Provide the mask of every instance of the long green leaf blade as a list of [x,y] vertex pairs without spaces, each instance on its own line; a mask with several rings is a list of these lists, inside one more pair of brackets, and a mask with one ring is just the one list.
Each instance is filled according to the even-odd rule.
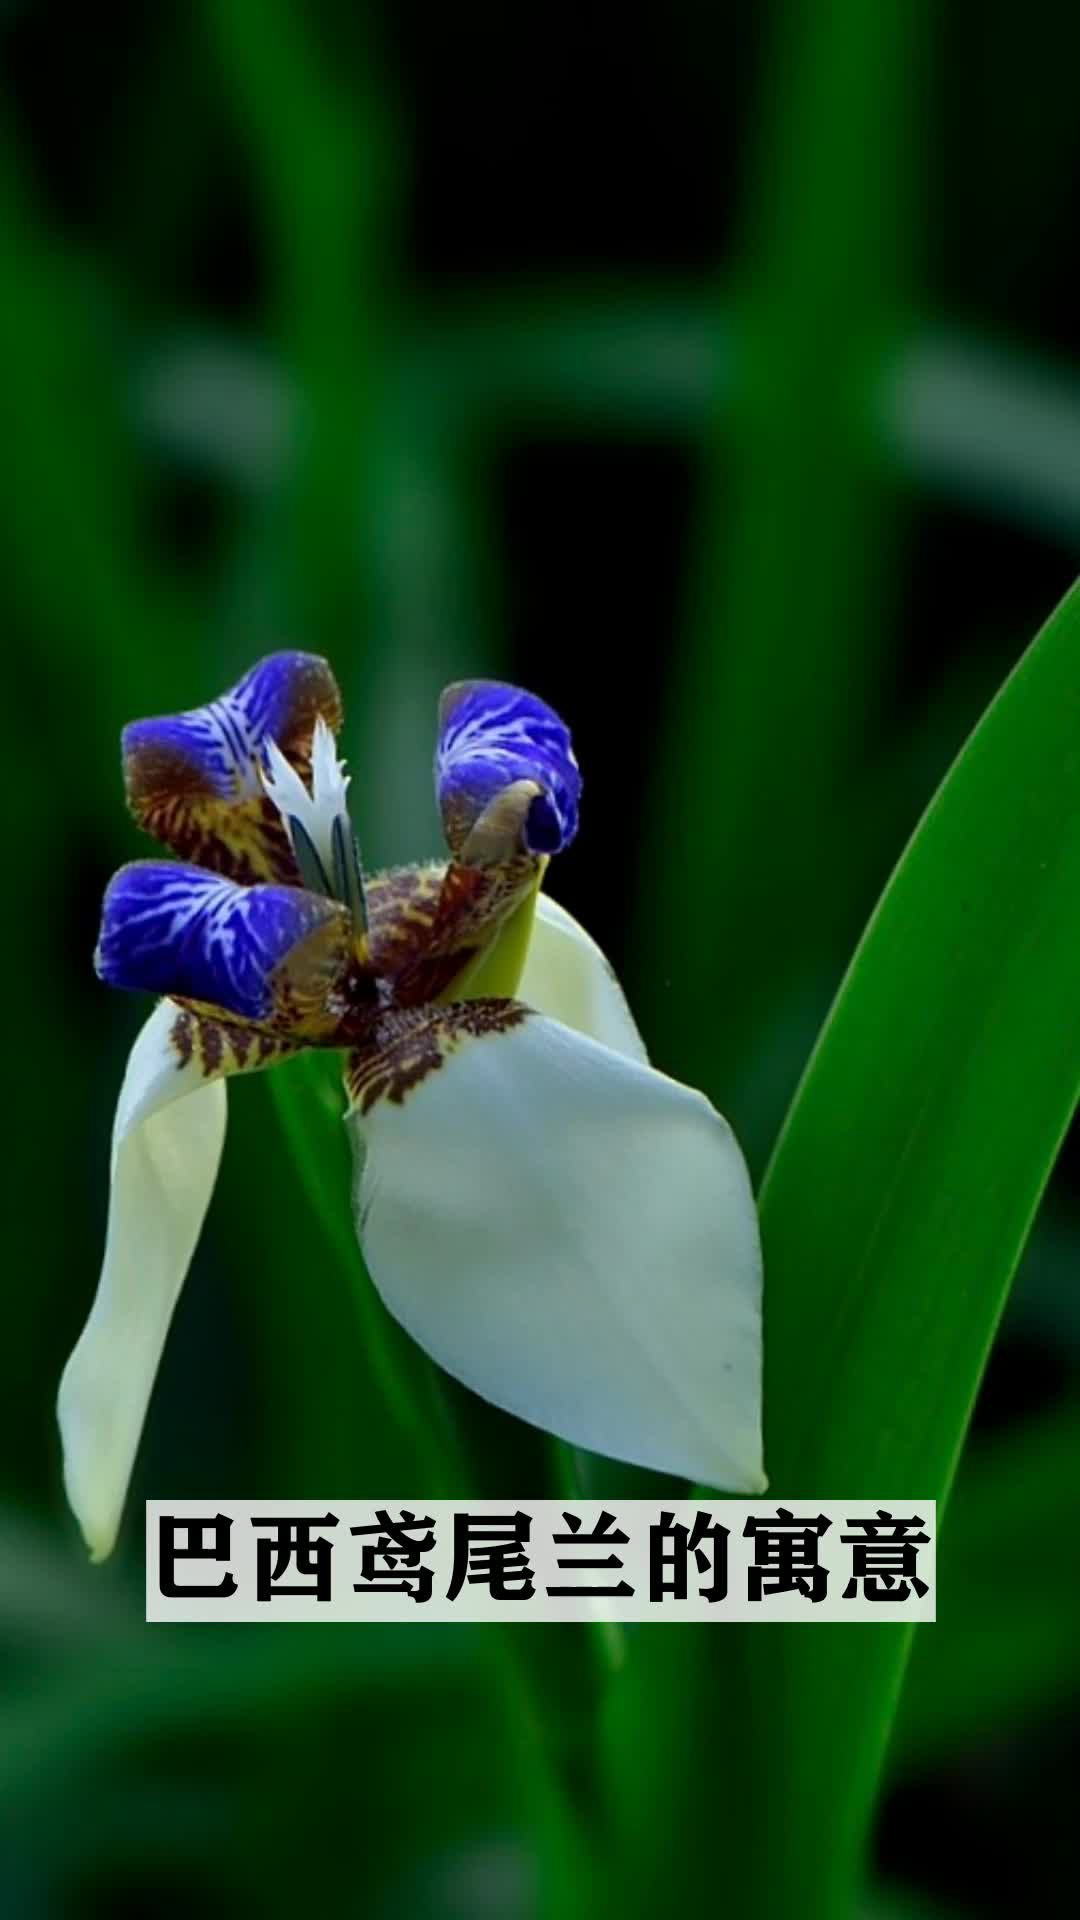
[[[1080,1089],[1080,591],[1074,589],[1042,632],[974,734],[927,813],[871,922],[795,1102],[764,1187],[762,1209],[770,1294],[766,1372],[767,1444],[772,1482],[779,1493],[841,1492],[852,1498],[946,1498],[987,1353],[1020,1255]],[[795,1723],[820,1733],[796,1747],[797,1777],[772,1783],[787,1799],[791,1843],[771,1858],[772,1900],[793,1896],[805,1847],[818,1858],[816,1912],[844,1914],[900,1687],[910,1634],[890,1627],[866,1636],[841,1627],[820,1642],[788,1630],[771,1663],[765,1645],[748,1640],[750,1668],[784,1697]]]
[[942,1498],[948,1489],[990,1340],[1080,1086],[1080,590],[1075,587],[1053,615],[982,720],[928,809],[867,930],[795,1100],[760,1198],[769,1272],[769,1335],[766,1371],[768,1442],[773,1487],[882,1491],[891,1486]]
[[[864,935],[794,1102],[763,1187],[761,1208],[766,1264],[766,1464],[778,1499],[945,1500],[991,1339],[1032,1220],[1080,1091],[1080,594],[1075,587],[1045,626],[971,737],[921,822]],[[811,1920],[850,1915],[858,1867],[911,1637],[904,1627],[776,1627],[771,1633],[689,1634],[650,1664],[648,1710],[658,1710],[657,1693],[682,1688],[700,1717],[700,1738],[736,1723],[740,1749],[720,1808],[708,1769],[684,1775],[681,1817],[689,1831],[713,1830],[722,1856],[746,1862],[737,1905],[747,1920],[796,1909]]]

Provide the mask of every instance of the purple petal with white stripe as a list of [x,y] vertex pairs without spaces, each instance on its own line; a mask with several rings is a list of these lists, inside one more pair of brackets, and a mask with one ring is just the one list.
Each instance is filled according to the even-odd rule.
[[495,681],[460,682],[446,689],[440,702],[435,771],[437,798],[450,848],[459,854],[474,825],[490,804],[518,782],[530,782],[539,789],[524,812],[520,851],[551,855],[567,846],[577,831],[581,778],[567,726],[547,704],[525,690]]
[[125,728],[121,739],[125,765],[137,777],[147,756],[162,754],[183,762],[192,777],[197,777],[203,790],[224,799],[259,790],[258,770],[268,735],[285,751],[296,732],[303,731],[309,744],[316,713],[324,712],[332,728],[339,697],[328,664],[318,656],[287,650],[264,658],[227,692],[203,706],[177,714],[136,721]]
[[266,657],[220,698],[187,712],[136,721],[123,730],[122,745],[125,783],[130,806],[141,826],[183,857],[245,882],[268,879],[293,881],[299,878],[285,830],[262,788],[260,774],[269,737],[305,779],[309,778],[312,733],[319,714],[335,734],[342,721],[340,693],[328,663],[316,655],[287,650]]
[[247,1019],[264,1020],[275,1010],[271,976],[309,935],[339,918],[342,910],[332,901],[296,888],[268,885],[244,887],[196,867],[170,862],[135,862],[118,871],[106,893],[95,964],[99,977],[110,985],[195,1000]]

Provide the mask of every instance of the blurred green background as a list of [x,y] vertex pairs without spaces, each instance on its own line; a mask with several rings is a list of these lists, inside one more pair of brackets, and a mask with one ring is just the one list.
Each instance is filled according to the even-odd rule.
[[[658,1065],[707,1088],[761,1168],[853,945],[906,838],[965,735],[1075,571],[1080,541],[1077,205],[1080,14],[1067,0],[820,0],[798,4],[364,6],[252,0],[79,9],[7,0],[0,11],[6,105],[0,143],[0,583],[8,665],[7,1291],[0,1447],[0,1913],[17,1916],[350,1912],[460,1919],[569,1911],[573,1883],[528,1707],[497,1639],[470,1628],[150,1630],[140,1622],[142,1497],[416,1494],[417,1437],[381,1397],[354,1285],[295,1173],[267,1081],[234,1086],[224,1172],[168,1347],[116,1561],[90,1571],[61,1498],[52,1398],[98,1274],[112,1105],[141,1007],[97,987],[90,965],[101,893],[112,867],[142,850],[121,803],[117,733],[127,718],[204,701],[275,645],[325,651],[344,685],[355,813],[370,866],[438,852],[430,767],[436,694],[448,679],[489,672],[536,688],[572,723],[586,782],[582,835],[551,880],[615,960]],[[982,1390],[942,1553],[938,1624],[917,1642],[878,1814],[867,1919],[1066,1910],[1077,1782],[1080,1162],[1071,1141],[1054,1178]],[[652,1810],[703,1913],[724,1907],[725,1861],[667,1805]],[[527,1495],[534,1448],[522,1429],[499,1469],[476,1470],[473,1491]],[[721,1799],[741,1756],[720,1728],[692,1759]],[[526,1653],[574,1677],[579,1651],[561,1628]],[[634,1739],[679,1741],[679,1701]]]

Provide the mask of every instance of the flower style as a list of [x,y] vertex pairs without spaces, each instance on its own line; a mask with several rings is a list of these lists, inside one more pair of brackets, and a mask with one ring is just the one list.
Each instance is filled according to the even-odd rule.
[[736,1491],[760,1492],[760,1255],[755,1211],[744,1163],[728,1126],[703,1096],[652,1069],[614,974],[590,936],[539,889],[548,863],[576,834],[581,780],[566,726],[544,702],[515,687],[480,680],[450,686],[441,700],[434,778],[450,859],[364,876],[346,802],[347,779],[334,742],[343,716],[335,678],[322,658],[289,651],[264,658],[223,697],[191,712],[133,723],[122,736],[126,791],[135,819],[180,859],[137,861],[119,870],[107,889],[95,967],[108,985],[163,996],[136,1039],[118,1100],[105,1257],[92,1313],[62,1375],[58,1405],[68,1497],[95,1560],[111,1552],[168,1324],[205,1217],[224,1141],[227,1077],[273,1065],[310,1046],[342,1053],[348,1126],[356,1151],[355,1218],[368,1270],[387,1307],[437,1363],[496,1405],[580,1446]]

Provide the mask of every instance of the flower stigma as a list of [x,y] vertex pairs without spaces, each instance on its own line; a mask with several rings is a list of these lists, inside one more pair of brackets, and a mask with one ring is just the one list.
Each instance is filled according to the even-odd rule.
[[259,768],[263,787],[285,824],[304,885],[310,890],[342,902],[349,910],[358,941],[366,940],[369,921],[360,852],[346,802],[350,778],[337,754],[333,734],[320,713],[315,720],[311,754],[311,792],[272,737],[265,739],[265,764]]

